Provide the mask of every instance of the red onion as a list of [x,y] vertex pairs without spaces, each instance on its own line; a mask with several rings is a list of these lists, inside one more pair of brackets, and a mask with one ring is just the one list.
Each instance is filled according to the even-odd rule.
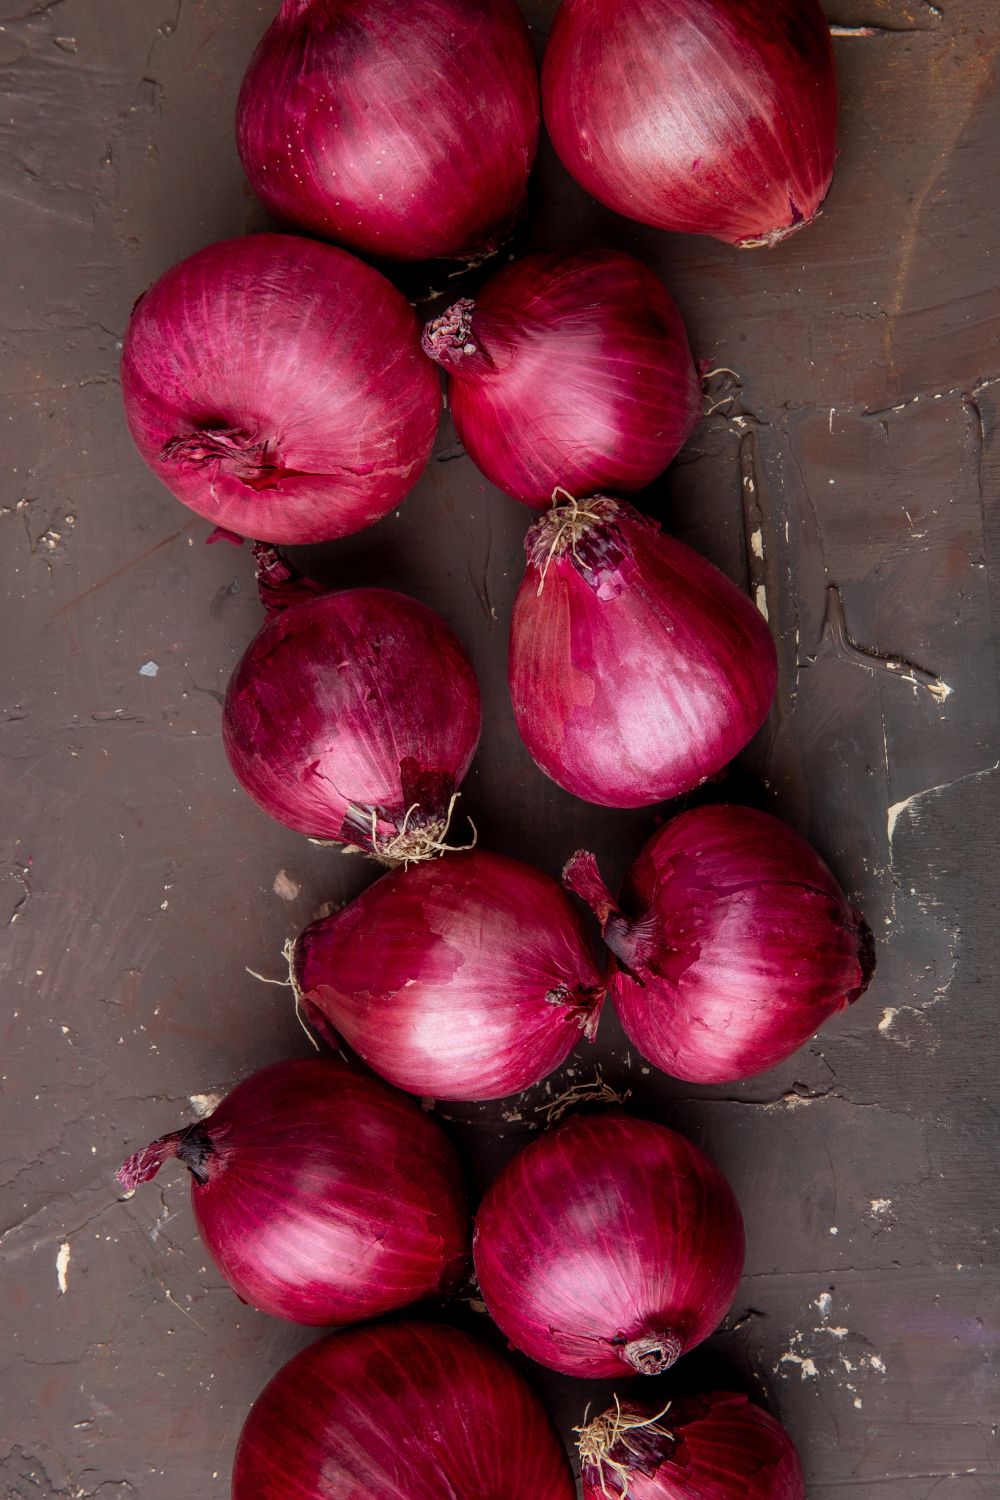
[[646,1402],[626,1401],[610,1409],[578,1431],[584,1500],[805,1500],[804,1479],[794,1444],[778,1422],[740,1393],[714,1392],[672,1400],[665,1409]]
[[567,1374],[587,1378],[660,1373],[714,1330],[733,1302],[744,1263],[744,1230],[738,1205],[721,1172],[706,1155],[674,1131],[612,1111],[596,1117],[576,1116],[529,1144],[496,1178],[479,1209],[474,1237],[475,1272],[491,1315],[515,1346],[540,1363]]
[[624,502],[600,497],[551,509],[527,534],[528,567],[515,601],[510,634],[509,679],[516,722],[527,749],[543,771],[565,789],[587,801],[613,807],[638,807],[673,797],[700,784],[724,767],[761,726],[772,700],[777,678],[776,654],[766,623],[756,607],[716,568]]
[[702,414],[701,388],[678,310],[658,279],[634,258],[618,251],[593,250],[570,255],[536,254],[510,265],[486,285],[476,301],[464,298],[424,328],[423,349],[449,371],[448,402],[461,442],[483,473],[503,491],[533,506],[548,506],[557,487],[586,496],[608,488],[630,493],[648,484],[674,457]]
[[307,1325],[339,1325],[375,1316],[438,1292],[452,1292],[468,1268],[467,1206],[458,1160],[440,1127],[411,1102],[333,1058],[279,1062],[243,1081],[206,1119],[160,1139],[128,1159],[116,1176],[128,1190],[153,1178],[166,1160],[176,1157],[190,1169],[192,1203],[198,1231],[215,1264],[243,1300],[272,1315]]
[[231,768],[249,795],[276,820],[311,837],[346,842],[388,859],[426,859],[441,852],[455,794],[474,756],[481,725],[480,695],[470,662],[457,639],[440,617],[420,603],[387,589],[364,588],[307,598],[270,616],[250,645],[230,678],[223,713],[223,740]]
[[440,413],[439,376],[419,347],[419,325],[404,297],[380,274],[340,249],[289,236],[262,234],[212,245],[170,269],[136,304],[126,333],[121,364],[122,393],[128,427],[143,459],[168,488],[196,513],[241,534],[281,543],[311,543],[345,536],[381,518],[411,490],[429,457]]
[[275,1375],[250,1410],[240,1437],[233,1470],[231,1500],[446,1500],[573,1500],[576,1492],[565,1454],[536,1395],[499,1355],[466,1335],[442,1324],[410,1321],[354,1329],[325,1338],[300,1352]]
[[236,118],[237,146],[250,183],[271,214],[296,229],[345,244],[359,253],[400,262],[436,257],[476,258],[496,250],[522,212],[540,126],[537,74],[527,26],[512,0],[331,0],[286,0],[257,48],[240,90]]
[[814,220],[833,176],[838,107],[836,70],[828,23],[815,0],[592,0],[563,0],[550,34],[542,72],[543,110],[555,149],[568,170],[596,199],[628,217],[666,229],[713,236],[743,247],[772,245]]
[[589,902],[602,922],[605,941],[616,958],[615,1003],[625,1031],[644,1056],[670,1075],[699,1083],[732,1082],[764,1071],[794,1053],[830,1015],[854,1003],[868,987],[875,969],[874,936],[860,913],[851,907],[829,869],[804,839],[774,817],[751,808],[707,805],[682,814],[655,832],[624,879],[617,904],[599,877],[594,857],[580,850],[566,866],[563,880]]
[[447,1100],[482,1100],[506,1096],[536,1083],[562,1063],[583,1034],[593,1040],[605,990],[584,925],[556,881],[529,865],[477,849],[386,874],[345,908],[307,927],[294,944],[293,975],[301,993],[327,1017],[342,1037],[378,1074],[411,1093]]

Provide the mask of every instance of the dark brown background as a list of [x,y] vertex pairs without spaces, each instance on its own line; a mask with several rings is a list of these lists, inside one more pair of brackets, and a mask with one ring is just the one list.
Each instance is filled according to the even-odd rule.
[[[635,252],[660,273],[684,312],[696,356],[738,370],[741,388],[700,426],[670,475],[642,498],[646,508],[748,585],[740,466],[761,496],[765,594],[783,665],[777,709],[724,793],[760,802],[810,836],[879,935],[879,973],[870,994],[782,1067],[740,1086],[698,1089],[646,1071],[607,1012],[596,1048],[581,1047],[557,1081],[587,1075],[596,1058],[641,1108],[691,1134],[727,1172],[748,1220],[747,1276],[723,1330],[679,1367],[673,1382],[741,1384],[787,1424],[803,1457],[809,1500],[981,1498],[1000,1494],[994,1373],[998,1334],[993,1021],[999,732],[991,603],[997,539],[997,394],[1000,390],[998,16],[995,0],[828,0],[831,21],[883,29],[836,42],[843,92],[840,163],[820,222],[769,253],[658,233],[615,218],[575,186],[542,144],[527,245],[613,244]],[[325,902],[349,899],[376,871],[275,826],[235,788],[221,748],[219,699],[233,665],[261,621],[249,549],[203,545],[211,527],[182,509],[137,459],[120,412],[117,353],[133,299],[171,264],[208,242],[268,226],[239,169],[231,128],[239,79],[277,0],[0,0],[3,262],[1,543],[6,593],[0,735],[3,777],[3,1319],[0,1495],[202,1500],[227,1494],[232,1450],[250,1401],[287,1356],[316,1336],[241,1307],[200,1249],[177,1164],[125,1202],[112,1176],[121,1159],[263,1064],[308,1050],[284,991],[249,978],[245,965],[281,976],[280,947]],[[386,582],[439,609],[469,648],[485,693],[483,745],[462,799],[487,845],[554,872],[583,843],[616,881],[652,828],[655,810],[618,814],[577,803],[534,770],[513,728],[505,682],[506,629],[530,514],[479,477],[445,417],[428,471],[396,515],[360,537],[301,556],[330,583]],[[532,1126],[534,1099],[448,1111],[477,1192]],[[820,639],[827,584],[840,585],[851,638],[939,673],[953,691],[944,702]],[[532,1370],[565,1434],[609,1390]],[[524,6],[541,48],[554,2]]]

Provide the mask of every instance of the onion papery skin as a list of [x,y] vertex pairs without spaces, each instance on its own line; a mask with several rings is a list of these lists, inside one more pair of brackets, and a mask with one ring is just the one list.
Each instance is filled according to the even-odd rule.
[[438,1500],[574,1500],[576,1491],[566,1456],[541,1404],[525,1381],[496,1353],[450,1326],[420,1321],[405,1321],[348,1330],[318,1341],[288,1362],[272,1379],[251,1408],[236,1446],[231,1500]]
[[345,908],[307,927],[296,941],[292,970],[303,996],[325,1014],[340,1036],[381,1076],[409,1092],[444,1100],[485,1100],[511,1095],[541,1080],[562,1063],[583,1034],[593,1040],[605,990],[584,925],[558,884],[541,871],[515,860],[477,849],[386,874]]
[[718,569],[622,501],[599,497],[577,506],[575,514],[593,517],[578,524],[571,506],[554,508],[529,530],[525,542],[529,562],[514,604],[510,633],[509,680],[516,725],[532,758],[553,781],[585,801],[618,808],[646,806],[693,789],[723,768],[750,740],[766,718],[777,682],[777,658],[769,630],[759,610]]
[[[630,1427],[608,1451],[608,1462],[586,1460],[581,1442],[581,1472],[584,1500],[805,1500],[804,1479],[795,1446],[781,1425],[765,1411],[749,1402],[745,1395],[729,1392],[713,1392],[674,1399],[653,1427]],[[663,1407],[630,1400],[620,1403],[620,1413],[627,1421],[657,1418]],[[613,1408],[603,1415],[612,1424],[618,1414]]]
[[190,1166],[192,1204],[199,1234],[215,1264],[243,1301],[276,1317],[306,1325],[335,1326],[370,1318],[436,1293],[449,1294],[462,1282],[469,1265],[468,1222],[465,1189],[457,1157],[440,1127],[410,1101],[337,1059],[306,1059],[273,1064],[243,1081],[205,1120],[153,1143],[126,1162],[117,1176],[128,1189],[152,1178],[165,1160],[176,1156]]
[[127,424],[141,456],[157,477],[189,508],[227,530],[273,543],[306,544],[339,538],[381,519],[417,482],[430,454],[441,410],[439,375],[420,348],[420,327],[406,300],[383,276],[343,250],[288,235],[262,234],[210,245],[169,270],[135,305],[126,333],[121,362],[121,384]]
[[237,147],[250,183],[268,210],[286,225],[374,257],[392,261],[481,257],[497,249],[524,210],[527,181],[538,142],[540,115],[537,73],[527,26],[512,0],[329,0],[287,0],[255,51],[240,90],[236,115]]
[[476,1272],[489,1312],[513,1344],[536,1361],[565,1374],[588,1379],[661,1372],[712,1332],[732,1304],[742,1272],[745,1247],[743,1221],[733,1193],[717,1166],[695,1146],[671,1130],[612,1111],[599,1116],[576,1116],[529,1144],[494,1180],[479,1209],[473,1243]]
[[580,851],[567,866],[563,879],[598,911],[613,959],[611,971],[616,1010],[630,1039],[648,1060],[673,1077],[700,1083],[725,1083],[755,1076],[792,1055],[827,1018],[854,1003],[866,991],[875,970],[875,938],[860,912],[852,907],[820,856],[793,830],[765,812],[737,806],[713,804],[685,812],[662,827],[649,840],[625,878],[616,904],[599,878],[593,857]]
[[817,0],[563,0],[550,34],[542,70],[543,115],[557,153],[573,177],[598,200],[627,217],[668,230],[711,235],[744,248],[772,245],[814,220],[832,179],[836,148],[838,85],[829,26]]
[[425,327],[422,347],[449,372],[448,403],[459,437],[480,470],[504,492],[534,507],[548,507],[557,486],[579,496],[610,490],[631,494],[651,482],[672,460],[702,415],[702,393],[680,314],[660,281],[635,258],[614,250],[593,250],[572,254],[532,254],[511,265],[490,281],[474,302],[464,299]]
[[279,822],[310,837],[345,842],[386,857],[423,857],[414,851],[422,838],[431,854],[445,833],[451,800],[468,769],[478,743],[482,714],[478,685],[465,652],[448,626],[428,607],[387,589],[366,588],[305,598],[271,615],[243,655],[228,684],[222,718],[223,741],[231,768],[252,799]]

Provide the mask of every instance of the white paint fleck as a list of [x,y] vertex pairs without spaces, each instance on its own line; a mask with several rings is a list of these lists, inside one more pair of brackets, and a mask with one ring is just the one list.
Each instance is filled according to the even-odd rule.
[[828,1293],[823,1293],[814,1301],[813,1305],[819,1310],[821,1316],[824,1320],[828,1318],[832,1307],[832,1296]]
[[898,1013],[898,1008],[890,1007],[886,1007],[883,1011],[882,1017],[878,1024],[877,1030],[881,1033],[886,1033],[892,1025],[894,1019]]
[[762,530],[759,528],[751,534],[751,546],[753,554],[758,558],[763,559],[763,547]]
[[892,1200],[880,1198],[870,1199],[870,1209],[871,1213],[876,1215],[884,1213],[888,1210],[891,1205]]
[[71,1247],[69,1242],[63,1242],[59,1248],[56,1259],[57,1282],[60,1294],[65,1294],[67,1290],[67,1272],[71,1255]]
[[811,1377],[818,1378],[819,1373],[812,1358],[799,1356],[792,1351],[786,1351],[780,1358],[779,1363],[794,1363],[800,1367],[800,1375],[802,1380]]
[[157,664],[152,659],[139,668],[139,675],[152,678],[157,675],[159,668]]
[[280,869],[274,878],[273,887],[274,893],[284,900],[290,902],[297,898],[301,890],[301,886],[285,869]]
[[852,1373],[855,1367],[851,1361],[845,1356],[841,1356],[841,1360],[847,1372]]
[[830,1235],[835,1236],[839,1234],[839,1229],[835,1226],[831,1226],[829,1230]]
[[217,1092],[194,1093],[188,1096],[189,1102],[198,1118],[202,1119],[213,1113],[223,1099],[223,1094]]
[[880,1357],[874,1354],[869,1357],[869,1362],[872,1368],[877,1370],[882,1374],[886,1373],[886,1367]]
[[845,1338],[849,1332],[848,1328],[840,1326],[833,1327],[829,1326],[820,1326],[813,1329],[814,1332],[820,1332],[827,1333],[839,1340]]
[[758,609],[763,616],[765,620],[769,619],[766,597],[766,589],[764,585],[756,585],[755,600]]
[[862,1403],[861,1398],[855,1397],[853,1404],[854,1408],[858,1409],[862,1409]]

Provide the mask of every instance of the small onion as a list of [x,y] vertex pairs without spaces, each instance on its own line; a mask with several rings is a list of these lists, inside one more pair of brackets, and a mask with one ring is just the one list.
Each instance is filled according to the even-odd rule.
[[465,1192],[457,1157],[440,1127],[409,1100],[333,1058],[279,1062],[244,1080],[206,1119],[161,1138],[128,1159],[116,1176],[128,1190],[152,1178],[167,1159],[179,1158],[192,1172],[191,1198],[198,1231],[210,1256],[241,1299],[272,1315],[298,1323],[325,1326],[346,1324],[402,1307],[416,1299],[455,1290],[467,1272],[469,1252]]
[[536,507],[548,506],[556,487],[587,496],[606,489],[632,493],[649,483],[674,457],[702,414],[701,389],[680,315],[660,281],[635,258],[617,251],[591,250],[569,255],[536,253],[509,266],[488,283],[475,301],[464,298],[425,328],[423,350],[449,371],[448,402],[461,442],[483,473],[507,494]]
[[563,1062],[583,1034],[593,1040],[605,990],[585,927],[558,884],[541,871],[520,862],[477,849],[386,874],[343,909],[307,927],[296,941],[291,969],[300,993],[324,1014],[342,1038],[381,1076],[412,1093],[447,1100],[484,1100],[510,1095],[539,1081]]
[[537,1396],[500,1356],[468,1336],[442,1324],[408,1321],[339,1332],[304,1349],[275,1375],[251,1408],[239,1440],[233,1470],[231,1500],[439,1500],[573,1500],[576,1492],[566,1456]]
[[168,488],[191,509],[227,530],[277,543],[312,543],[345,536],[381,518],[410,491],[428,460],[440,415],[439,376],[420,348],[420,328],[406,300],[384,277],[341,249],[290,236],[261,234],[208,246],[166,272],[137,302],[128,325],[121,360],[122,393],[129,430],[143,459]]
[[563,0],[550,33],[541,76],[544,117],[557,153],[571,174],[601,202],[632,219],[664,229],[710,235],[744,248],[773,245],[814,220],[829,187],[835,160],[838,99],[836,69],[828,24],[816,0]]
[[766,623],[757,608],[716,568],[624,502],[600,497],[551,509],[526,535],[528,566],[515,601],[510,632],[509,681],[517,727],[533,759],[557,784],[586,801],[613,807],[640,807],[689,791],[723,768],[758,731],[771,705],[777,678],[776,653]]
[[250,183],[269,211],[292,228],[343,244],[363,254],[401,262],[437,257],[475,258],[494,252],[522,213],[540,125],[537,74],[527,26],[511,0],[330,0],[286,0],[253,56],[240,90],[236,120],[237,147]]
[[875,969],[874,937],[860,912],[851,907],[827,866],[805,840],[777,819],[760,811],[734,805],[698,807],[673,819],[651,837],[623,881],[617,903],[599,877],[594,857],[580,850],[566,866],[563,880],[595,909],[613,956],[615,1005],[627,1035],[647,1059],[672,1076],[700,1083],[732,1082],[765,1071],[795,1052],[829,1016],[852,1005],[867,989]]
[[713,1331],[732,1304],[742,1272],[745,1242],[741,1213],[723,1174],[705,1154],[674,1131],[612,1111],[596,1117],[575,1116],[526,1147],[497,1177],[480,1206],[474,1237],[475,1272],[491,1315],[515,1346],[540,1363],[569,1375],[592,1378],[661,1373]]
[[666,1408],[631,1400],[620,1403],[578,1430],[584,1500],[806,1500],[801,1464],[790,1437],[776,1420],[739,1393],[714,1392],[673,1399]]
[[228,684],[222,720],[223,741],[232,771],[252,798],[276,820],[311,837],[349,843],[388,860],[429,858],[441,852],[456,792],[476,752],[482,715],[479,691],[471,665],[458,640],[440,617],[418,602],[387,589],[363,588],[308,597],[272,614],[244,653]]

